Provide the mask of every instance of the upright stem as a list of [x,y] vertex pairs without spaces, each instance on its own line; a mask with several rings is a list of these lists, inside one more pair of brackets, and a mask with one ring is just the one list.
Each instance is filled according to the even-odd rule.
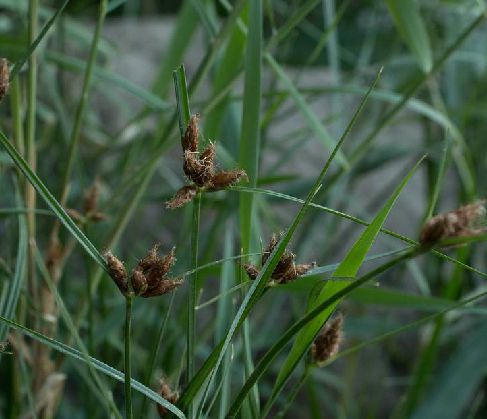
[[[198,278],[198,272],[195,272],[191,277],[189,284],[188,307],[188,321],[187,344],[187,371],[186,375],[187,383],[190,382],[194,374],[195,335],[196,335],[195,309],[197,296]],[[200,224],[201,193],[199,191],[193,201],[193,215],[191,235],[191,265],[192,269],[196,269],[198,265],[199,228]],[[188,410],[188,417],[191,419],[193,416],[193,406],[191,403]]]
[[[36,171],[36,156],[35,143],[36,121],[36,104],[37,82],[37,65],[36,52],[34,51],[30,56],[28,62],[27,95],[28,99],[26,131],[26,158],[32,170]],[[36,194],[35,190],[30,184],[26,183],[25,196],[26,206],[28,210],[27,219],[29,242],[28,262],[29,270],[28,274],[31,297],[34,301],[38,302],[37,293],[37,286],[35,276],[36,271],[34,258],[35,238],[36,223],[35,216]],[[38,0],[29,0],[28,43],[32,44],[37,36]]]
[[126,419],[133,419],[132,405],[131,382],[131,333],[132,311],[133,296],[129,294],[126,298],[126,311],[125,334],[125,401]]

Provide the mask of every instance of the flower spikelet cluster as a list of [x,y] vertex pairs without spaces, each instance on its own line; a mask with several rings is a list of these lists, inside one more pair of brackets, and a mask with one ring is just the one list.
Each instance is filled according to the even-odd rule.
[[145,298],[159,296],[171,292],[182,284],[182,278],[174,279],[167,276],[175,261],[175,248],[173,247],[169,253],[162,257],[158,255],[158,250],[159,246],[157,243],[135,267],[129,277],[123,263],[110,252],[106,253],[107,264],[110,275],[122,294],[127,296],[131,294]]
[[246,177],[245,171],[237,169],[228,171],[217,171],[215,162],[216,154],[216,145],[210,141],[206,148],[201,152],[198,151],[199,141],[198,116],[191,116],[188,126],[181,140],[183,152],[183,170],[190,183],[184,186],[177,191],[173,198],[166,203],[166,208],[173,209],[182,207],[192,200],[196,195],[198,191],[206,191],[213,192],[222,190],[237,183],[241,179]]
[[477,236],[486,232],[487,230],[484,224],[486,214],[485,199],[477,202],[463,206],[455,210],[439,214],[429,219],[422,228],[419,241],[422,245],[431,246],[442,240],[450,238],[461,237]]
[[[278,284],[284,284],[292,281],[303,275],[312,269],[316,267],[316,263],[302,264],[295,264],[295,254],[286,249],[281,256],[271,275],[271,280]],[[271,239],[268,245],[264,250],[261,257],[261,266],[264,266],[268,259],[280,240],[281,236],[274,234]],[[260,271],[255,265],[247,264],[243,267],[250,279],[255,280],[257,277]]]

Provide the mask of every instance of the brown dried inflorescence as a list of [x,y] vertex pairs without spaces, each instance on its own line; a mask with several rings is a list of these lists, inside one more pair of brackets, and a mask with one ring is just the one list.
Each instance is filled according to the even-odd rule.
[[319,334],[314,341],[311,348],[311,355],[313,362],[318,363],[324,362],[338,353],[343,337],[343,333],[342,329],[343,325],[343,316],[340,312],[334,319],[327,321]]
[[[177,391],[173,391],[169,386],[164,379],[160,379],[160,386],[158,392],[161,396],[163,398],[172,404],[176,404],[179,398],[179,394]],[[160,418],[163,418],[167,416],[169,412],[166,408],[159,404],[157,404],[157,408]]]
[[192,116],[182,139],[183,157],[183,171],[191,183],[178,190],[173,198],[166,203],[166,208],[173,209],[181,207],[191,201],[199,190],[205,190],[211,192],[222,190],[237,183],[241,179],[247,176],[244,170],[221,171],[217,172],[215,167],[216,147],[214,143],[210,142],[203,152],[198,152],[198,147],[199,143],[198,138],[199,133],[198,126],[198,116]]
[[87,189],[84,194],[83,209],[83,213],[75,209],[68,209],[67,211],[71,218],[72,218],[78,223],[83,223],[87,221],[90,221],[95,223],[106,220],[107,216],[103,212],[99,211],[98,207],[99,205],[100,187],[98,179],[96,179],[90,188]]
[[[309,264],[295,264],[295,255],[291,252],[285,249],[271,275],[271,279],[278,284],[283,284],[292,281],[306,273],[317,266],[314,262]],[[261,257],[261,265],[264,266],[270,255],[277,245],[281,237],[275,234],[272,237],[270,242],[266,248],[265,248]],[[244,265],[244,269],[251,280],[255,280],[257,277],[260,271],[255,265],[249,264]]]
[[487,230],[482,224],[484,222],[486,213],[485,200],[482,200],[475,203],[463,206],[455,210],[437,215],[429,219],[424,225],[421,231],[419,240],[422,245],[431,246],[442,240],[449,238],[475,236],[485,233]]
[[175,248],[172,248],[170,252],[166,255],[161,257],[158,254],[159,245],[157,243],[148,253],[136,266],[132,271],[130,278],[129,277],[123,263],[109,252],[106,255],[110,275],[124,296],[131,294],[146,298],[158,296],[169,293],[182,284],[182,279],[175,279],[167,277],[169,272],[175,262]]
[[4,58],[0,58],[0,101],[1,101],[8,91],[10,82],[10,77],[8,61]]

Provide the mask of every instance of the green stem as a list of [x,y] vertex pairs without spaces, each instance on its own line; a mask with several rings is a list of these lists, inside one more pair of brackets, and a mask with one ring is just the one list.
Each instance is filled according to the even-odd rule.
[[276,417],[276,419],[284,418],[286,413],[292,405],[296,397],[302,388],[306,383],[311,372],[313,367],[310,363],[306,363],[305,369],[298,383],[294,387],[286,401],[285,405],[279,412]]
[[[198,282],[198,270],[192,274],[189,284],[188,307],[188,320],[187,343],[187,371],[186,375],[187,383],[190,382],[194,374],[195,339],[196,331],[196,324],[195,309],[196,305]],[[192,269],[196,269],[198,265],[199,230],[200,224],[201,192],[198,192],[193,201],[193,215],[191,235],[191,263]],[[188,411],[188,417],[193,418],[193,404],[190,404]]]
[[125,401],[126,419],[133,419],[132,405],[131,382],[131,336],[132,310],[133,296],[129,294],[126,298],[126,311],[125,334]]

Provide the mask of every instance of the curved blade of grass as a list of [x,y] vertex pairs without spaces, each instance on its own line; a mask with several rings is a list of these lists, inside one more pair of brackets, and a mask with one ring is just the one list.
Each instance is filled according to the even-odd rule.
[[202,403],[204,404],[208,390],[211,385],[217,370],[234,335],[258,300],[267,285],[268,280],[279,260],[297,227],[301,221],[313,198],[321,186],[331,164],[339,149],[347,137],[364,107],[371,92],[379,80],[382,70],[380,70],[369,90],[360,103],[352,118],[316,180],[307,197],[292,223],[275,248],[250,288],[241,305],[224,340],[209,357],[203,366],[189,385],[181,400],[181,405],[184,406],[191,401],[204,381],[208,378],[208,381]]
[[428,35],[425,24],[420,13],[418,1],[412,0],[386,0],[387,5],[399,32],[414,55],[421,69],[426,73],[430,71],[433,65],[432,52]]
[[10,82],[14,79],[22,67],[32,54],[43,39],[53,24],[69,2],[71,0],[65,0],[64,2],[51,17],[48,21],[44,26],[39,34],[36,38],[34,42],[30,45],[24,54],[20,59],[16,61],[10,73]]
[[[82,362],[86,363],[85,355],[71,347],[28,328],[10,320],[0,316],[0,321],[6,324],[10,327],[27,336],[43,344],[48,346],[54,350]],[[185,419],[185,415],[177,407],[170,403],[155,392],[132,378],[131,383],[132,388],[157,403],[160,404],[169,410],[179,418]],[[106,375],[113,378],[119,382],[124,383],[124,374],[112,367],[95,358],[88,356],[89,360],[96,369]]]
[[[424,158],[423,156],[415,165],[396,189],[384,206],[354,244],[333,274],[334,277],[355,277],[367,254],[374,242],[387,217],[398,197],[413,175]],[[334,304],[330,306],[298,333],[293,346],[277,377],[272,394],[267,404],[267,412],[294,370],[300,361],[309,349],[309,347],[327,319],[332,313],[339,301],[338,299]],[[347,285],[340,282],[328,281],[321,289],[319,294],[316,298],[310,305],[308,312],[313,310],[317,306],[347,286]]]
[[[0,312],[2,316],[12,319],[14,316],[25,275],[26,265],[27,246],[28,242],[27,231],[27,226],[24,214],[19,214],[18,219],[18,243],[15,269],[13,278],[8,287],[8,293],[5,300],[0,301]],[[0,327],[0,342],[4,341],[7,335],[8,327],[3,323]],[[17,184],[16,187],[16,197],[17,205],[22,205],[22,200],[19,194]]]
[[[317,136],[327,149],[333,149],[335,142],[322,123],[311,108],[306,102],[303,96],[282,68],[269,53],[265,53],[265,58],[275,73],[283,83],[285,88],[293,99],[298,109],[301,113]],[[343,153],[339,150],[337,155],[337,159],[344,169],[348,169],[349,165]]]
[[[372,246],[399,195],[407,184],[424,158],[423,156],[415,165],[396,189],[384,206],[354,244],[333,274],[334,277],[346,277],[351,278],[355,277],[369,250]],[[339,301],[329,307],[299,333],[291,350],[278,375],[270,398],[268,404],[270,406],[282,389],[299,362],[307,352],[311,344],[326,320],[332,313]],[[312,310],[324,301],[331,295],[335,294],[347,285],[334,281],[325,283],[318,296],[310,305],[308,311]]]
[[0,131],[0,143],[5,149],[15,164],[21,171],[27,179],[37,191],[59,220],[92,258],[100,266],[107,271],[105,260],[101,254],[70,217],[44,184],[23,158],[13,146],[3,132]]

